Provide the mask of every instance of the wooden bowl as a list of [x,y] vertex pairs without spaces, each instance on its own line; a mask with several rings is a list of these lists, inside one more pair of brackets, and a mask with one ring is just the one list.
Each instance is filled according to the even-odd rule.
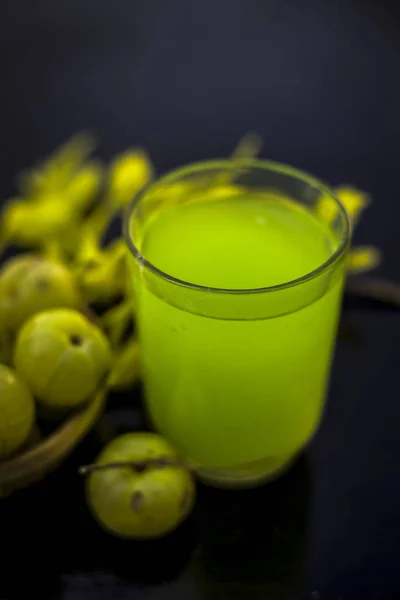
[[106,393],[105,388],[99,390],[84,410],[71,416],[59,426],[57,430],[38,444],[17,456],[0,463],[0,498],[7,496],[13,492],[41,479],[58,467],[73,450],[92,427],[102,411],[105,403]]

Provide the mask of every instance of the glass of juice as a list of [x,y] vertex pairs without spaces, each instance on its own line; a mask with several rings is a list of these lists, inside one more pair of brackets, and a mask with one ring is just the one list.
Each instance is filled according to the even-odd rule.
[[313,435],[321,418],[338,320],[344,277],[345,257],[349,242],[349,224],[345,210],[329,189],[313,177],[285,165],[260,160],[238,161],[207,161],[179,169],[161,178],[134,199],[125,223],[125,235],[129,247],[147,407],[154,427],[169,439],[205,482],[226,487],[243,487],[255,485],[276,476],[287,467]]

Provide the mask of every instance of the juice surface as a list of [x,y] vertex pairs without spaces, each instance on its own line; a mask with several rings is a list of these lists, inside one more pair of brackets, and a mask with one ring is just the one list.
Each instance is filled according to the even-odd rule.
[[[201,466],[213,468],[235,468],[259,461],[285,461],[306,443],[318,423],[323,402],[337,319],[341,288],[340,279],[319,299],[292,313],[263,319],[225,320],[185,311],[174,305],[172,296],[166,301],[149,290],[143,278],[136,282],[138,305],[138,322],[142,345],[142,357],[148,406],[155,426],[174,443],[185,456]],[[333,251],[333,241],[327,229],[307,210],[289,200],[274,196],[250,195],[186,203],[168,208],[151,219],[143,232],[140,250],[147,260],[162,271],[178,279],[204,286],[228,289],[251,289],[275,285],[296,279],[316,269],[330,257]]]
[[184,204],[170,208],[156,217],[146,230],[141,251],[147,260],[164,272],[186,282],[217,288],[238,289],[262,288],[287,282],[311,272],[325,261],[332,252],[328,231],[308,211],[291,201],[271,196],[253,197],[238,196],[225,199]]

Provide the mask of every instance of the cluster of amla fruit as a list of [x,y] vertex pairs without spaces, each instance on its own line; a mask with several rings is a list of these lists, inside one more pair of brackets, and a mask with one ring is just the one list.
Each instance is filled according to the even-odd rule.
[[0,275],[0,361],[7,363],[10,359],[15,333],[30,316],[49,308],[66,307],[83,310],[93,305],[104,309],[98,320],[98,326],[105,331],[113,349],[113,370],[110,382],[110,387],[129,387],[137,375],[132,365],[137,365],[138,349],[136,340],[125,335],[133,314],[132,292],[127,271],[125,244],[119,236],[105,247],[104,239],[110,224],[139,190],[151,180],[153,172],[151,163],[145,152],[138,150],[129,150],[116,157],[107,168],[89,158],[94,146],[93,138],[81,134],[74,137],[38,167],[21,175],[18,181],[20,195],[6,202],[1,212],[0,247],[3,251],[9,245],[30,251],[4,263]]
[[[11,246],[19,248],[17,255],[5,262],[0,271],[0,461],[6,460],[25,450],[30,441],[38,413],[64,417],[68,411],[79,409],[92,399],[100,385],[109,390],[131,388],[138,376],[139,347],[135,337],[129,333],[133,314],[133,299],[127,270],[125,245],[119,236],[106,246],[103,242],[109,225],[138,191],[152,179],[153,169],[147,155],[142,150],[129,150],[114,159],[107,169],[89,158],[93,147],[92,137],[78,134],[37,168],[23,174],[19,180],[20,197],[9,199],[2,210],[0,236],[1,249]],[[194,480],[188,467],[179,460],[174,449],[161,437],[151,433],[135,432],[116,439],[101,453],[95,464],[86,469],[87,501],[94,515],[103,527],[115,535],[136,538],[158,537],[175,528],[189,513],[194,501]]]

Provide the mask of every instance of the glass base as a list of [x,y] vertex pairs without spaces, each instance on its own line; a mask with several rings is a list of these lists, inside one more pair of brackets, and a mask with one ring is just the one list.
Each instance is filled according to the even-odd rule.
[[291,455],[283,457],[276,457],[253,462],[236,468],[220,469],[204,468],[197,468],[196,471],[199,480],[205,484],[220,488],[233,489],[245,489],[260,486],[277,478],[288,470],[293,463],[297,455]]

